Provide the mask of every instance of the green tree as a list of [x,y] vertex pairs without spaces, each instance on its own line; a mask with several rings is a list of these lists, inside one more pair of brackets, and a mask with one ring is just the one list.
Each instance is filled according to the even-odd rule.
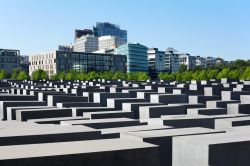
[[161,72],[162,73],[159,73],[158,77],[160,78],[158,79],[171,81],[175,80],[175,74],[165,73]]
[[96,71],[92,71],[88,73],[86,77],[86,80],[91,80],[99,78],[98,77],[98,73],[94,72]]
[[16,80],[21,71],[20,69],[13,69],[12,73],[11,78],[12,79]]
[[4,79],[8,78],[8,74],[6,70],[0,70],[0,78],[1,80]]
[[207,80],[207,75],[206,70],[201,70],[198,75],[196,80]]
[[119,80],[117,79],[126,80],[127,78],[127,77],[126,73],[125,73],[121,71],[119,71],[115,72],[112,76],[112,80]]
[[192,79],[192,71],[187,71],[183,73],[182,76],[182,81],[191,81]]
[[236,59],[238,60],[232,62],[232,63],[229,64],[229,68],[233,70],[238,69],[244,69],[249,65],[248,62],[240,59]]
[[183,64],[181,64],[179,68],[179,72],[181,72],[181,73],[186,71],[187,69],[187,65]]
[[79,71],[78,78],[77,76],[78,80],[84,81],[82,80],[86,80],[87,74],[84,70],[80,72]]
[[145,81],[149,79],[149,76],[144,72],[139,72],[138,71],[137,76],[138,74],[137,81]]
[[27,72],[23,71],[21,71],[17,77],[17,80],[28,80],[29,78],[29,76]]
[[239,79],[241,74],[240,69],[233,69],[235,70],[230,70],[228,74],[228,78],[233,79]]
[[207,73],[207,78],[210,79],[216,79],[216,78],[218,71],[217,69],[209,69]]
[[47,74],[44,70],[40,69],[36,70],[32,73],[32,80],[40,80],[47,79],[48,78]]
[[127,73],[127,80],[137,80],[137,76],[136,72],[129,72],[131,73]]
[[246,80],[250,80],[250,66],[246,68],[243,73],[240,77],[240,79]]
[[216,78],[219,79],[224,78],[228,78],[228,74],[230,70],[227,68],[225,68],[218,73]]
[[69,70],[66,75],[66,80],[77,80],[78,78],[77,77],[79,73],[80,72],[78,72],[75,70]]
[[178,72],[176,72],[175,75],[175,80],[181,82],[182,80],[182,73]]

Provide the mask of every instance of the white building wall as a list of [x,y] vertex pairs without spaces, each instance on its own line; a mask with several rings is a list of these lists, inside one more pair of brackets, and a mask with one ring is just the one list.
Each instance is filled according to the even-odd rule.
[[74,51],[79,52],[89,52],[87,53],[93,52],[98,50],[98,37],[94,37],[93,35],[85,35],[87,36],[83,36],[79,38],[75,39],[74,47]]
[[29,69],[29,75],[31,76],[34,71],[40,69],[46,71],[49,77],[54,74],[56,73],[56,61],[55,63],[56,55],[56,51],[51,51],[53,52],[42,53],[29,56],[29,64],[30,62]]

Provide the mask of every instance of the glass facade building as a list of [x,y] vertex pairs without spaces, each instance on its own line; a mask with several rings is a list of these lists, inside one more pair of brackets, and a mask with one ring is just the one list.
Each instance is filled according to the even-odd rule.
[[72,69],[76,70],[81,71],[83,70],[88,72],[91,71],[126,71],[126,56],[124,55],[105,54],[97,53],[72,52],[66,51],[55,51],[51,52],[30,56],[30,65],[29,72],[31,76],[32,72],[38,69],[42,69],[46,71],[49,76],[50,76],[59,72],[63,71],[67,72],[67,71]]
[[0,49],[0,69],[5,70],[9,73],[11,73],[13,70],[14,69],[20,68],[20,51],[18,50],[4,49]]
[[120,25],[113,24],[106,22],[98,22],[97,21],[96,26],[93,27],[93,31],[95,36],[97,37],[106,36],[113,36],[120,37],[120,38],[125,40],[127,43],[127,31],[125,30],[121,30],[119,26]]
[[126,69],[126,56],[120,55],[105,54],[95,53],[83,53],[73,52],[57,51],[56,56],[57,70],[62,71],[72,69],[76,70],[93,71],[119,71],[117,70],[125,71]]
[[148,48],[147,47],[142,45],[138,43],[132,44],[133,43],[129,43],[127,44],[121,45],[120,47],[116,48],[115,53],[118,54],[126,55],[127,57],[127,72],[138,72],[136,71],[147,72],[148,74],[148,61],[147,52]]

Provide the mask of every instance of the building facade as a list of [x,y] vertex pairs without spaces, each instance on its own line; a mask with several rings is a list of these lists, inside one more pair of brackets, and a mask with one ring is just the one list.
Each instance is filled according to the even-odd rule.
[[126,40],[119,37],[113,36],[102,36],[98,38],[98,50],[108,50],[113,49],[122,45],[126,43]]
[[213,57],[207,57],[205,58],[206,62],[206,66],[209,67],[213,67],[215,65],[216,59]]
[[145,46],[138,43],[129,43],[122,45],[114,50],[116,54],[126,55],[127,57],[127,72],[147,72],[148,74],[148,63],[147,52],[148,48]]
[[74,47],[71,43],[71,45],[58,45],[58,50],[61,51],[74,51]]
[[26,72],[29,73],[29,56],[25,55],[21,55],[20,58],[20,66],[21,70]]
[[207,67],[206,64],[206,59],[205,58],[200,56],[196,56],[196,67],[200,67],[203,68],[203,69]]
[[19,50],[5,49],[0,49],[0,68],[1,70],[5,70],[9,73],[10,73],[14,70],[12,69],[16,69],[20,68],[20,52]]
[[74,47],[74,51],[77,52],[83,52],[90,53],[98,50],[98,37],[96,37],[93,35],[86,35],[82,36],[80,38],[76,38],[75,40]]
[[81,71],[83,70],[88,72],[91,71],[126,71],[126,56],[124,55],[105,54],[95,53],[74,52],[64,51],[52,51],[52,52],[37,54],[38,55],[33,55],[29,57],[30,64],[29,71],[29,75],[32,75],[33,71],[37,70],[38,69],[42,69],[46,71],[49,77],[50,76],[61,71],[67,71],[72,69],[76,70]]
[[75,29],[75,39],[79,38],[83,36],[89,35],[93,35],[93,30],[89,29]]
[[182,54],[179,54],[179,65],[184,64],[182,65],[186,65],[187,69],[187,70],[194,69],[196,66],[196,60],[195,56],[191,56],[190,54],[186,53]]
[[152,78],[156,78],[159,73],[165,71],[165,53],[164,51],[160,51],[156,48],[149,48],[147,52],[148,54],[148,62],[149,70],[149,74],[151,77]]
[[179,59],[179,55],[180,53],[178,51],[171,47],[170,47],[166,49],[165,54],[165,66],[166,70],[172,73],[177,72],[179,69],[180,63]]
[[106,22],[98,22],[97,21],[96,26],[93,27],[93,31],[95,36],[97,37],[106,36],[115,36],[120,38],[126,41],[124,42],[127,42],[127,31],[125,30],[120,29],[119,25],[114,24]]

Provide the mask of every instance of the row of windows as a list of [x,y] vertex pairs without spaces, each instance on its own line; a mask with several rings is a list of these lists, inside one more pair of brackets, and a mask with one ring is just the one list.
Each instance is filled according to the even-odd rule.
[[34,61],[45,59],[47,59],[54,58],[54,54],[53,53],[49,53],[47,54],[43,54],[39,55],[31,56],[31,60]]

